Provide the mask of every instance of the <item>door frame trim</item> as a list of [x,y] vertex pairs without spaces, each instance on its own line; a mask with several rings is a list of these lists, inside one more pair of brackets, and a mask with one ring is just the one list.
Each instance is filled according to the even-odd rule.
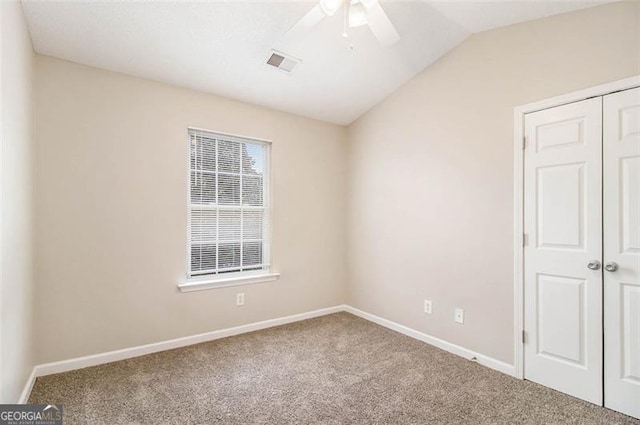
[[513,238],[514,250],[514,377],[524,380],[524,345],[522,339],[524,327],[524,209],[524,119],[526,114],[584,100],[592,97],[601,96],[624,90],[640,87],[640,74],[632,77],[580,90],[515,107],[514,112],[514,213],[514,234]]

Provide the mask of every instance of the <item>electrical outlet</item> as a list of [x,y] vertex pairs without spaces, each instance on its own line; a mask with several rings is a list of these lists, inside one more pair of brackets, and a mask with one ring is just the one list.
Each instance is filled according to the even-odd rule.
[[238,293],[236,296],[236,305],[239,306],[243,306],[245,301],[245,298],[244,293]]
[[427,314],[431,314],[432,312],[432,301],[430,300],[426,300],[425,298],[424,303],[424,313]]
[[455,322],[460,323],[464,323],[464,310],[460,308],[455,308],[454,314],[454,318]]

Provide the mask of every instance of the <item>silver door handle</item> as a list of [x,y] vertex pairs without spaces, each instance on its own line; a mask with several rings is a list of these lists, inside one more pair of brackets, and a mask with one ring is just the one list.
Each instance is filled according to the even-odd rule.
[[604,267],[606,271],[610,272],[614,272],[618,270],[618,264],[614,262],[609,262]]
[[599,270],[601,266],[601,264],[599,261],[595,260],[591,261],[590,261],[587,266],[589,270]]

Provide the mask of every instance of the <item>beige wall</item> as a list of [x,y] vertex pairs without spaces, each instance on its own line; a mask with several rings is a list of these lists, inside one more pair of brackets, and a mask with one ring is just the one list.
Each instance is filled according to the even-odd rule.
[[[513,110],[515,106],[622,78],[640,74],[640,2],[613,4],[476,34],[350,126],[350,178],[348,234],[348,260],[350,280],[348,302],[358,308],[509,363],[513,363]],[[465,325],[453,322],[453,307],[465,308]],[[424,298],[433,300],[433,315],[422,313]]]
[[33,309],[32,300],[33,282],[32,205],[33,167],[33,65],[34,55],[29,35],[27,31],[20,4],[16,2],[2,2],[0,6],[1,24],[1,84],[0,89],[1,127],[1,173],[0,184],[1,194],[0,209],[1,213],[0,242],[0,354],[1,368],[0,403],[16,403],[34,364],[33,351]]
[[[345,208],[346,132],[344,128],[259,107],[39,55],[37,59],[37,312],[38,364],[170,339],[341,304],[345,298]],[[190,126],[263,138],[272,139],[273,221],[273,261],[282,278],[274,282],[180,294],[176,286],[185,276],[186,240],[187,160],[186,128]],[[245,292],[245,307],[235,307],[235,293]]]

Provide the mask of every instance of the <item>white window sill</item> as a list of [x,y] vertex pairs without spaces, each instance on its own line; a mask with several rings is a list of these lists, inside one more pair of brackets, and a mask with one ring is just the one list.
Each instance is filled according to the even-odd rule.
[[178,289],[182,292],[189,292],[202,290],[222,288],[226,287],[244,285],[266,282],[278,280],[280,273],[272,272],[267,273],[239,276],[220,278],[221,277],[211,278],[187,279],[185,282],[178,284]]

